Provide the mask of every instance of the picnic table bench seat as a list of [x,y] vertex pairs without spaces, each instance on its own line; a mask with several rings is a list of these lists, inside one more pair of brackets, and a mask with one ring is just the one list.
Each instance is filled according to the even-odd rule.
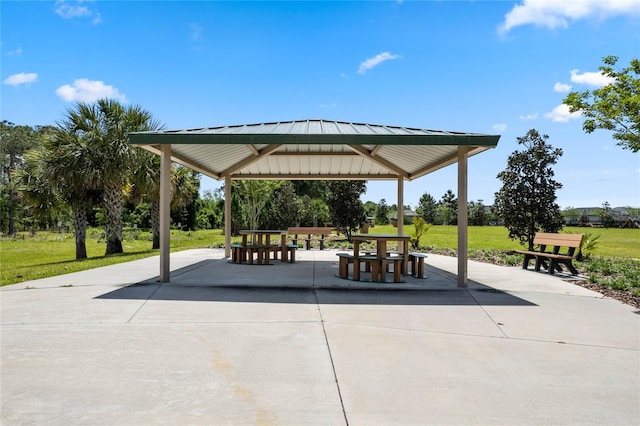
[[393,278],[394,282],[401,282],[401,266],[403,261],[403,257],[397,256],[378,257],[375,255],[361,255],[357,256],[347,253],[337,253],[339,260],[339,269],[338,276],[342,278],[348,278],[348,265],[353,263],[353,281],[360,281],[361,263],[365,263],[365,272],[371,272],[372,281],[386,282],[387,265],[393,264]]
[[[551,276],[557,271],[562,273],[562,265],[566,266],[574,276],[578,274],[577,269],[573,266],[572,262],[577,254],[575,250],[580,248],[583,236],[582,234],[572,234],[544,233],[540,232],[535,234],[534,241],[534,245],[538,246],[539,250],[516,250],[516,252],[524,255],[523,264],[523,269],[528,269],[529,262],[535,259],[535,271],[539,272],[542,267],[546,269]],[[562,248],[567,248],[566,253],[560,253]],[[551,251],[547,251],[547,247],[552,247]]]

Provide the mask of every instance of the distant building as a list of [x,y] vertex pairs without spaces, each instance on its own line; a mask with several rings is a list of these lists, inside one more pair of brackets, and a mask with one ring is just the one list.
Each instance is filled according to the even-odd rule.
[[[602,207],[581,207],[572,209],[573,214],[567,214],[567,211],[563,211],[565,219],[565,223],[570,226],[585,226],[600,227],[602,226],[601,219]],[[617,207],[611,209],[611,214],[618,227],[627,227],[636,228],[640,227],[640,218],[636,217],[632,217],[630,213],[626,207]]]

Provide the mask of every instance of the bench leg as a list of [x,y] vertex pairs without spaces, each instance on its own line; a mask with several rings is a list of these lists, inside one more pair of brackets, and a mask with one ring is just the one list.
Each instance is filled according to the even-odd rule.
[[417,276],[417,258],[414,256],[410,256],[411,272],[412,276]]
[[424,278],[424,257],[423,259],[422,257],[418,259],[418,265],[417,278]]
[[378,266],[379,270],[379,280],[375,280],[381,282],[385,282],[386,280],[386,275],[388,263],[387,265],[382,264],[385,262],[378,261],[377,260],[376,265],[380,265]]
[[340,257],[339,260],[339,271],[338,273],[339,277],[343,278],[347,278],[348,276],[348,263],[349,265],[348,259],[344,257]]
[[393,277],[395,283],[397,283],[401,281],[401,272],[403,260],[399,259],[400,260],[394,260],[394,266]]
[[288,254],[289,262],[291,263],[295,263],[295,258],[296,248],[294,247],[290,247],[286,250],[288,250]]
[[382,266],[380,261],[374,260],[370,260],[372,261],[367,261],[368,265],[369,263],[371,264],[371,268],[370,268],[372,272],[371,279],[372,282],[383,282],[385,279],[384,272],[383,274],[384,268],[380,266]]
[[353,280],[355,281],[359,281],[360,279],[360,260],[356,258],[353,263]]

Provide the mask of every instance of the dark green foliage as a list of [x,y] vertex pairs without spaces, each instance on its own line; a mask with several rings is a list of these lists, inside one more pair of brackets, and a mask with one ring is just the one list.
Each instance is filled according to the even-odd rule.
[[502,183],[502,187],[495,195],[495,203],[496,211],[508,230],[510,238],[517,239],[531,250],[533,249],[533,240],[536,232],[558,232],[563,228],[564,220],[556,200],[556,191],[562,188],[561,184],[553,179],[554,173],[552,167],[562,154],[562,150],[554,148],[546,142],[548,136],[539,134],[535,129],[531,129],[524,137],[517,138],[518,144],[523,145],[526,149],[522,151],[516,151],[508,157],[506,170],[499,173],[497,177]]
[[436,210],[436,214],[439,218],[441,223],[445,225],[453,225],[457,224],[457,198],[450,188],[442,197],[440,201],[437,203]]
[[436,214],[436,202],[433,196],[425,192],[420,198],[418,207],[417,207],[416,211],[423,219],[427,223],[435,224]]
[[366,223],[365,212],[360,196],[366,192],[366,181],[329,181],[330,194],[328,200],[328,205],[331,218],[334,228],[346,235],[349,240],[352,234],[358,231],[360,227]]
[[376,208],[375,215],[375,224],[381,225],[385,225],[389,223],[389,207],[385,199],[381,199]]
[[18,171],[22,170],[25,160],[24,155],[28,150],[37,146],[42,134],[47,131],[47,128],[33,128],[29,126],[19,125],[3,120],[0,124],[0,192],[2,203],[0,203],[0,231],[6,232],[10,235],[14,235],[16,231],[16,215],[18,214],[22,217],[23,209],[23,205],[18,196],[18,192],[14,180],[14,174]]
[[468,203],[468,219],[469,225],[482,226],[486,225],[488,221],[488,216],[486,212],[483,204],[483,200],[479,200],[476,202],[472,201]]
[[291,181],[285,181],[282,185],[274,191],[273,202],[273,208],[274,218],[273,225],[269,228],[278,229],[286,229],[291,226],[294,226],[298,223],[300,214],[299,213],[298,201],[294,186]]
[[612,213],[611,205],[607,202],[602,204],[602,209],[599,214],[600,218],[600,222],[603,227],[606,228],[616,227],[617,223]]

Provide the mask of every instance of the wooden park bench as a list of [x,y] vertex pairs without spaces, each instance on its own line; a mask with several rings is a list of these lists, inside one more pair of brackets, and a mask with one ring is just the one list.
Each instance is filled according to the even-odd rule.
[[[576,249],[579,249],[584,235],[578,234],[539,233],[534,236],[534,244],[539,247],[538,251],[522,250],[517,250],[518,253],[524,254],[523,269],[527,269],[530,261],[535,259],[535,271],[539,272],[542,266],[548,270],[549,274],[562,271],[562,265],[566,266],[575,276],[578,272],[572,263],[576,255]],[[560,253],[562,248],[567,248],[566,254]],[[551,251],[547,251],[547,247],[552,247]]]
[[[330,227],[289,227],[287,233],[289,235],[293,235],[293,244],[296,245],[298,240],[302,240],[305,241],[306,250],[310,250],[312,241],[318,240],[320,245],[320,250],[324,250],[324,242],[329,235],[331,234],[332,230]],[[301,234],[301,238],[297,237]]]

